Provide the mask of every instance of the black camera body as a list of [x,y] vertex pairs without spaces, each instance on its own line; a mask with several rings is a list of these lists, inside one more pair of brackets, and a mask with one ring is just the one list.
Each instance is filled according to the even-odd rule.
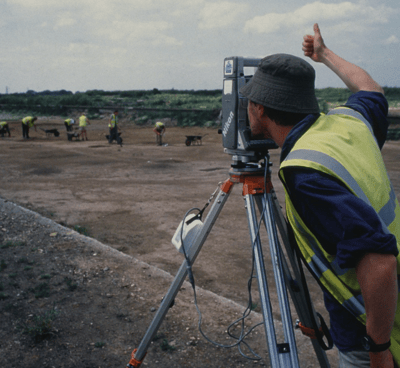
[[279,148],[271,139],[261,140],[252,139],[247,110],[248,99],[239,93],[240,88],[250,81],[252,75],[245,75],[245,68],[256,68],[261,59],[253,58],[245,58],[236,56],[234,57],[228,57],[224,59],[224,73],[222,97],[222,128],[221,130],[225,152],[236,157],[236,161],[249,162],[258,162],[269,149]]

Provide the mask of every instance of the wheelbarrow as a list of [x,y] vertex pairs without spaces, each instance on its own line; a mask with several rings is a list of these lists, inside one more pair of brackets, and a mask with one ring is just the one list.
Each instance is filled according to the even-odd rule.
[[41,130],[45,132],[46,136],[47,137],[51,137],[49,136],[54,135],[55,137],[59,137],[60,135],[59,131],[56,129],[46,129],[40,128]]
[[202,145],[202,138],[207,135],[207,134],[203,136],[198,135],[194,135],[186,136],[186,140],[185,142],[186,146],[190,146],[193,142],[193,144]]
[[[119,143],[122,147],[122,144],[123,140],[121,136],[122,132],[118,132],[117,135],[118,133],[118,138],[114,138],[116,137],[113,138],[117,141],[118,145]],[[108,135],[105,136],[107,140],[108,142],[110,138],[110,137],[109,133]]]
[[80,136],[81,134],[77,132],[67,132],[68,141],[73,141],[73,139],[76,141],[80,140]]

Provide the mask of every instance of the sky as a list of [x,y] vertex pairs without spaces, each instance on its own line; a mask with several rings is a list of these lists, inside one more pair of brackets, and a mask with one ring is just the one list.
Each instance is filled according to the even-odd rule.
[[71,0],[0,0],[0,93],[52,90],[83,91],[96,89],[105,91],[124,90],[176,89],[183,90],[222,89],[224,58],[232,56],[259,58],[276,53],[289,53],[306,59],[317,69],[316,88],[345,87],[336,75],[324,66],[304,57],[301,44],[304,34],[313,34],[313,24],[318,22],[325,44],[335,53],[365,69],[381,86],[400,87],[400,29],[399,25],[400,2],[396,0],[309,1],[305,0]]

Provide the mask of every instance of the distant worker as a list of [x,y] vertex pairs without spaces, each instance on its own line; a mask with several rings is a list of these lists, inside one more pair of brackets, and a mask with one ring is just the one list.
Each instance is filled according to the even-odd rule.
[[89,123],[90,126],[90,123],[88,119],[85,114],[84,112],[80,117],[79,120],[79,128],[81,131],[81,133],[82,141],[86,139],[86,141],[88,140],[87,135],[86,127]]
[[9,126],[7,122],[5,121],[1,121],[0,124],[0,131],[1,137],[4,137],[4,135],[7,131],[8,134],[8,137],[11,137]]
[[110,144],[114,141],[112,140],[116,140],[118,144],[122,147],[122,140],[119,134],[118,133],[119,128],[118,125],[118,110],[115,110],[113,114],[111,115],[108,127],[109,127],[109,144]]
[[157,145],[161,146],[162,144],[162,137],[165,133],[166,129],[164,123],[162,122],[156,122],[155,126],[153,130],[156,134],[156,139]]
[[35,117],[33,117],[29,116],[22,119],[22,128],[23,138],[25,139],[29,139],[29,129],[33,126],[35,130],[36,131],[37,131],[35,122],[37,119],[36,115]]
[[65,120],[64,123],[65,126],[67,131],[68,132],[72,131],[72,125],[76,123],[75,122],[74,119],[69,118]]

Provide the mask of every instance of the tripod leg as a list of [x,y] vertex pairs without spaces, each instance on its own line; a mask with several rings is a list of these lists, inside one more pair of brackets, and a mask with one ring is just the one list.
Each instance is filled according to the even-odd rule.
[[[160,326],[167,313],[169,308],[173,302],[181,287],[187,274],[187,263],[186,259],[182,264],[167,293],[163,299],[159,308],[156,313],[137,350],[134,355],[135,361],[142,361],[146,353],[149,346]],[[192,265],[201,249],[217,218],[228,198],[233,184],[228,179],[221,188],[204,222],[202,229],[187,251],[188,257]]]
[[[281,238],[286,250],[287,257],[291,266],[294,277],[291,274],[285,258],[282,256],[287,283],[291,285],[295,285],[295,287],[290,287],[288,288],[298,316],[303,324],[308,327],[312,327],[313,325],[311,318],[312,314],[317,322],[316,312],[313,305],[308,295],[308,290],[305,289],[301,281],[301,276],[299,260],[295,252],[290,243],[288,235],[287,225],[277,198],[275,193],[272,189],[271,193],[275,219]],[[322,348],[316,339],[311,339],[312,344],[321,368],[329,368],[330,366],[326,353]]]
[[261,302],[264,321],[265,333],[266,333],[269,355],[272,367],[299,367],[297,352],[289,306],[284,279],[282,275],[282,268],[281,261],[276,251],[277,243],[276,231],[274,231],[272,210],[269,201],[262,203],[262,207],[265,208],[264,221],[267,225],[267,229],[273,262],[272,263],[274,271],[282,318],[283,329],[285,340],[284,344],[277,344],[275,329],[272,313],[272,309],[269,294],[261,243],[258,232],[257,220],[255,208],[255,198],[262,201],[264,197],[259,195],[254,196],[250,194],[245,195],[247,213],[252,244],[254,244],[254,255]]

